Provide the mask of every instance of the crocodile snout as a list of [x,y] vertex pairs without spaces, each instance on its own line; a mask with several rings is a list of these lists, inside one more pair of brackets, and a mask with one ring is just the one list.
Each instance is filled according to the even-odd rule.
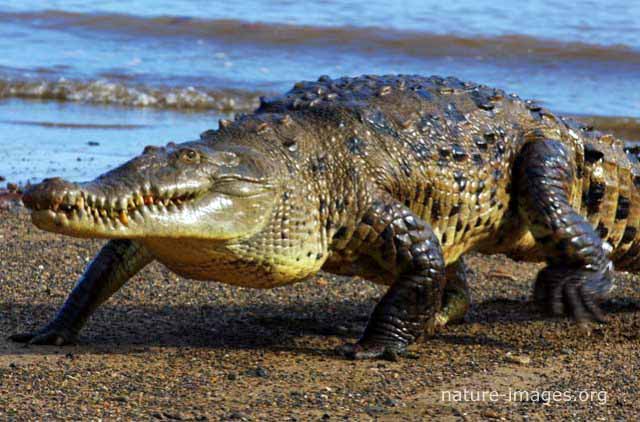
[[70,203],[69,199],[75,196],[74,193],[79,192],[79,186],[75,184],[57,177],[45,179],[40,183],[30,187],[24,192],[23,199],[25,206],[33,210],[44,210],[49,209],[55,211],[66,211],[65,208],[71,209],[75,205]]

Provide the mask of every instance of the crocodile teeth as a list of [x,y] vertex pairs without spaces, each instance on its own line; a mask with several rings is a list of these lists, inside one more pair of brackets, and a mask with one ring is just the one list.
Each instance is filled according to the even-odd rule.
[[70,192],[66,194],[64,198],[64,202],[68,204],[73,203],[75,203],[76,198],[76,194],[72,192]]
[[127,213],[125,210],[121,210],[119,214],[119,219],[122,223],[123,225],[127,226],[129,221]]

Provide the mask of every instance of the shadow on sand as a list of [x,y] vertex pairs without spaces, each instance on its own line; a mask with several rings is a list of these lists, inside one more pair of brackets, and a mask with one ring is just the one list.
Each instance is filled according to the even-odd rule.
[[[303,305],[253,304],[240,307],[231,305],[200,306],[190,305],[170,306],[138,306],[104,305],[94,316],[81,333],[78,346],[72,346],[78,353],[129,353],[149,347],[184,347],[218,349],[269,349],[317,355],[334,355],[333,349],[309,348],[308,342],[297,342],[302,337],[337,337],[341,341],[355,341],[363,331],[371,311],[369,303],[344,301],[329,305],[325,303],[311,303]],[[0,334],[6,347],[0,349],[0,354],[58,354],[66,348],[48,347],[26,347],[6,341],[6,337],[19,330],[24,331],[37,329],[56,313],[56,307],[48,304],[14,304],[0,302],[0,316],[8,329]],[[522,300],[495,298],[473,305],[463,324],[469,326],[475,323],[484,325],[534,322],[550,319],[537,310],[533,303]],[[434,341],[462,345],[486,345],[510,351],[514,346],[498,338],[476,331],[444,329],[435,335]],[[634,312],[640,309],[640,302],[629,299],[615,299],[605,304],[604,309],[613,314]]]

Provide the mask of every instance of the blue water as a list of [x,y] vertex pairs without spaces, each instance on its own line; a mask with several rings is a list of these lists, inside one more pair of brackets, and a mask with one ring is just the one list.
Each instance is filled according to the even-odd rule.
[[[478,2],[466,0],[454,2],[396,1],[249,1],[239,2],[131,0],[91,2],[62,0],[24,1],[4,0],[0,4],[0,175],[14,181],[26,181],[59,174],[76,180],[92,177],[139,152],[143,144],[195,138],[200,131],[214,126],[220,112],[249,111],[258,94],[284,91],[299,79],[315,79],[323,73],[334,77],[367,73],[407,73],[451,75],[503,88],[524,97],[538,99],[554,110],[565,113],[640,117],[640,1],[515,2],[507,1]],[[87,147],[88,140],[98,139],[101,147]],[[116,123],[132,126],[114,129]],[[51,123],[72,123],[63,127]]]
[[468,0],[443,2],[439,1],[401,0],[396,1],[378,0],[357,1],[333,0],[311,2],[290,0],[278,1],[247,0],[240,2],[227,2],[200,0],[141,0],[89,2],[64,0],[30,1],[4,0],[2,10],[20,12],[54,10],[85,13],[121,13],[147,17],[160,16],[198,17],[209,19],[236,19],[255,22],[332,26],[371,26],[447,34],[455,33],[481,35],[521,34],[567,41],[596,42],[600,44],[625,44],[636,48],[640,47],[640,2],[633,0],[555,2],[536,0],[523,2],[499,0],[484,2]]
[[[183,141],[197,139],[200,132],[208,128],[217,126],[215,115],[200,113],[177,113],[165,110],[145,109],[130,109],[107,106],[90,106],[74,103],[52,103],[33,101],[8,100],[0,103],[0,119],[12,116],[12,120],[0,120],[3,133],[0,143],[0,174],[11,181],[35,181],[56,175],[61,175],[72,180],[85,180],[96,176],[140,153],[147,144],[163,145],[171,141]],[[89,124],[96,125],[92,127],[82,127]],[[31,117],[37,120],[27,120]]]

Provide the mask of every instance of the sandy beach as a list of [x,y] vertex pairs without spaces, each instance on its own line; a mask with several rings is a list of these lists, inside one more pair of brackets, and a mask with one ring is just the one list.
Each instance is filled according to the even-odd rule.
[[[609,323],[584,332],[565,319],[547,319],[528,301],[536,265],[514,263],[504,257],[471,257],[474,305],[465,323],[445,329],[412,348],[409,355],[397,361],[348,361],[334,355],[335,346],[357,338],[382,290],[367,281],[339,278],[324,274],[307,282],[272,290],[259,291],[182,279],[155,263],[133,279],[94,316],[81,334],[79,345],[60,347],[25,347],[5,341],[9,334],[38,327],[52,317],[86,264],[102,242],[73,239],[42,232],[32,226],[24,208],[0,211],[0,420],[67,419],[156,420],[345,420],[417,420],[434,417],[450,420],[559,420],[570,417],[579,420],[631,419],[639,411],[640,299],[637,277],[617,273],[617,289],[605,307],[609,314]],[[528,391],[530,395],[513,397],[513,391]],[[553,399],[553,391],[565,394],[561,400]]]

